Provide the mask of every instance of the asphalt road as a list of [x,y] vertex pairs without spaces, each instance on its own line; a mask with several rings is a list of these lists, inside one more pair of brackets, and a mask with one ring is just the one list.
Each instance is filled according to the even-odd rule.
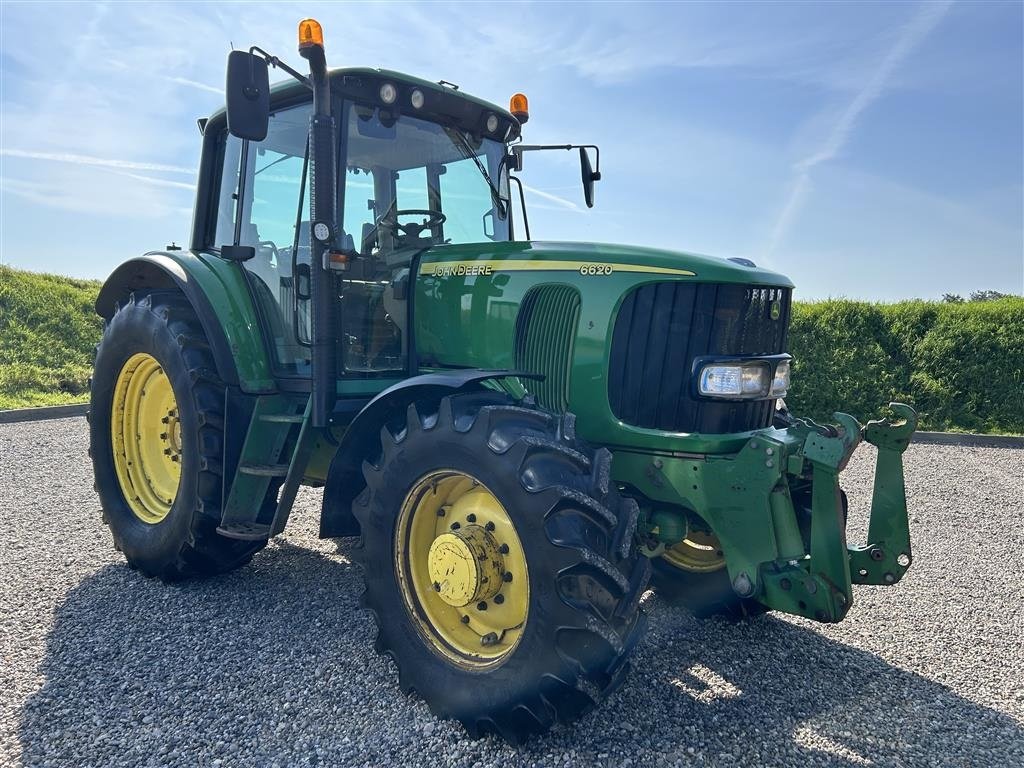
[[[645,600],[651,623],[626,684],[594,714],[516,750],[493,738],[472,742],[455,723],[436,721],[423,703],[398,692],[393,665],[374,654],[372,620],[358,608],[359,571],[351,562],[351,546],[316,539],[319,492],[303,491],[289,531],[238,573],[169,587],[127,569],[100,520],[86,449],[85,423],[81,418],[0,426],[0,516],[7,529],[0,541],[0,764],[40,766],[177,765],[421,765],[471,766],[566,765],[796,765],[1021,766],[1024,758],[1024,450],[914,445],[906,456],[916,564],[895,588],[857,587],[851,617],[835,627],[774,615],[739,624],[696,620],[649,594]],[[864,447],[847,470],[844,485],[850,493],[852,539],[863,533],[873,449]]]

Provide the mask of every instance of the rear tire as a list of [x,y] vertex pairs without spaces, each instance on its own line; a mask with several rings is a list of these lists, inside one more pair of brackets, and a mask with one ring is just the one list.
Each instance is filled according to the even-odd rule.
[[[124,554],[130,566],[149,576],[169,581],[228,572],[246,563],[267,542],[231,540],[215,532],[221,516],[224,386],[218,376],[207,340],[192,306],[177,292],[134,292],[106,324],[97,349],[91,387],[90,424],[90,453],[105,523],[110,527],[116,548]],[[131,389],[131,367],[141,360],[150,366],[150,376],[140,384],[143,399],[150,383],[169,384],[174,396],[165,401],[173,406],[174,443],[161,452],[173,451],[181,470],[176,489],[167,480],[153,485],[165,496],[163,508],[151,500],[153,490],[144,487],[150,474],[159,474],[159,449],[149,468],[137,468],[139,455],[153,457],[155,448],[167,444],[168,421],[153,416],[153,408],[137,397],[134,406],[124,393]],[[127,418],[126,404],[139,413],[132,421]],[[275,495],[276,485],[267,497]]]
[[[364,605],[373,613],[378,629],[376,648],[396,661],[402,691],[418,691],[437,716],[458,719],[473,737],[493,731],[512,743],[578,717],[617,687],[628,669],[627,659],[646,622],[638,603],[649,579],[649,560],[637,555],[633,540],[639,510],[634,502],[622,499],[610,483],[610,453],[593,450],[574,438],[572,416],[556,416],[510,400],[496,391],[449,396],[436,405],[409,406],[407,423],[382,430],[382,455],[364,467],[367,488],[353,506],[362,531],[358,553],[365,575]],[[474,646],[472,633],[491,600],[492,614],[507,608],[497,596],[468,598],[466,603],[450,603],[433,570],[424,578],[426,552],[409,554],[417,544],[413,533],[418,506],[435,499],[425,512],[428,535],[437,543],[454,531],[482,525],[489,514],[467,516],[433,478],[460,475],[467,493],[488,495],[495,500],[488,509],[506,514],[493,535],[514,527],[512,551],[502,543],[503,558],[480,554],[481,570],[492,564],[517,580],[500,587],[509,590],[508,603],[525,602],[522,623]],[[429,591],[429,580],[442,596],[434,598]],[[514,575],[512,562],[527,572]]]

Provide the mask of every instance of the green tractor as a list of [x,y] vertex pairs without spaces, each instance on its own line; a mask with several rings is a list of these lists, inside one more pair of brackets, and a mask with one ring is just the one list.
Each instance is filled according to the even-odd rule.
[[[851,584],[891,585],[900,580],[912,561],[901,458],[917,422],[913,409],[892,403],[889,417],[862,425],[843,413],[830,426],[792,417],[783,406],[792,362],[786,353],[792,283],[751,263],[634,247],[531,241],[519,173],[528,152],[578,150],[586,204],[600,175],[597,147],[524,145],[527,99],[516,93],[509,111],[441,83],[376,69],[327,69],[320,25],[308,19],[299,26],[299,52],[310,64],[305,76],[257,47],[228,55],[226,108],[199,122],[202,150],[190,248],[147,253],[116,268],[95,304],[106,322],[91,384],[90,450],[105,520],[130,566],[167,582],[240,568],[285,527],[300,484],[323,487],[321,537],[355,537],[365,580],[364,603],[378,626],[377,649],[396,661],[402,690],[418,692],[438,716],[459,719],[471,734],[496,733],[513,742],[584,714],[621,682],[645,623],[640,599],[649,586],[699,614],[739,617],[773,609],[825,622],[839,622],[852,607]],[[862,438],[879,449],[867,544],[847,545],[845,498],[837,478]],[[269,65],[285,70],[293,79],[270,88]]]

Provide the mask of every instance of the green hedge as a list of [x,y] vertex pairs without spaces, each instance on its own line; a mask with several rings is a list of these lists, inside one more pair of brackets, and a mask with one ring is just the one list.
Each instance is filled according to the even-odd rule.
[[87,398],[87,382],[90,374],[93,350],[102,329],[102,321],[95,313],[93,306],[100,285],[98,281],[77,280],[61,276],[32,273],[0,266],[0,409],[36,405],[83,401]]
[[995,300],[963,303],[911,301],[889,305],[840,300],[798,304],[794,307],[789,348],[795,359],[792,390],[786,402],[794,413],[824,419],[837,410],[847,411],[862,420],[874,417],[889,400],[905,401],[919,410],[921,429],[1024,433],[1024,298],[1010,297]]
[[[876,417],[890,400],[908,402],[920,411],[922,429],[1024,433],[1024,297],[961,303],[911,301],[890,305],[838,300],[795,304],[789,346],[795,358],[792,390],[786,401],[795,414],[827,419],[838,409],[863,420]],[[85,400],[93,349],[103,325],[92,308],[100,282],[31,273],[0,266],[0,408]]]

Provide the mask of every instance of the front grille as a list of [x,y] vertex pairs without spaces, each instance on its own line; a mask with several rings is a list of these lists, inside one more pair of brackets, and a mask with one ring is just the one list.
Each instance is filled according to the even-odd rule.
[[775,400],[741,401],[700,401],[692,396],[691,374],[694,358],[706,355],[765,355],[785,352],[790,312],[791,290],[787,288],[674,282],[646,284],[632,291],[622,303],[613,329],[608,377],[608,394],[612,412],[622,421],[635,426],[670,431],[721,434],[759,429],[771,424]]
[[531,289],[525,296],[516,319],[514,351],[515,364],[518,369],[545,375],[545,380],[524,382],[542,406],[558,412],[564,412],[568,406],[569,371],[572,364],[572,354],[580,308],[580,297],[574,288],[558,285],[543,285]]

